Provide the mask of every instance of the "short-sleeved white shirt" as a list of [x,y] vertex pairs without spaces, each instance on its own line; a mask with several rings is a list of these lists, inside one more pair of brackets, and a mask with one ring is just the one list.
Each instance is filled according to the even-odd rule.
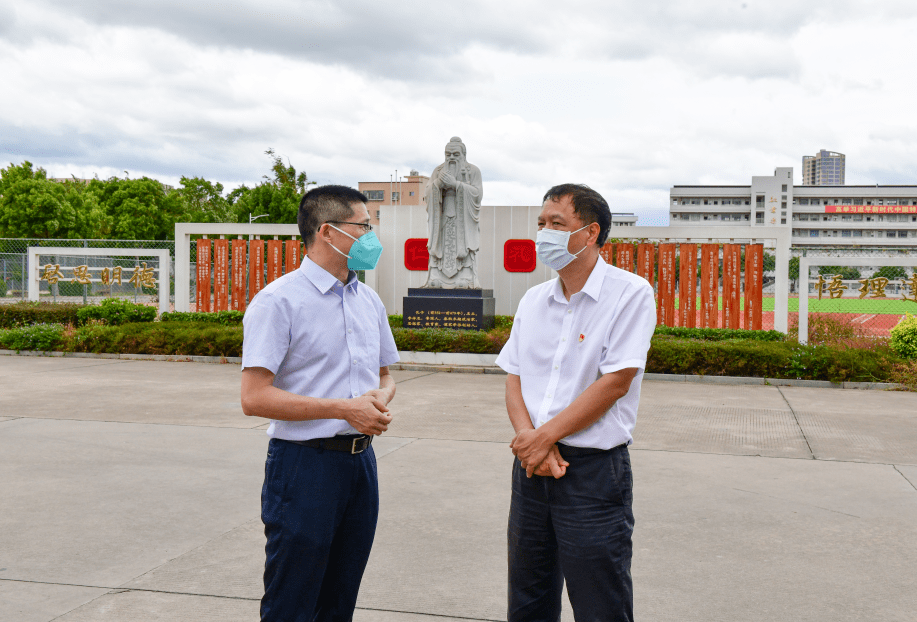
[[[353,398],[379,387],[379,369],[397,362],[399,358],[384,306],[375,291],[358,281],[356,273],[351,271],[346,285],[306,256],[299,269],[274,280],[255,296],[245,313],[242,368],[261,367],[275,374],[273,386],[292,393],[317,398]],[[305,421],[272,420],[267,432],[270,437],[290,440],[304,440],[359,433],[345,421],[337,419],[318,419]]]
[[497,364],[508,373],[520,376],[523,398],[534,427],[538,428],[571,404],[583,391],[603,375],[627,368],[639,368],[627,394],[621,398],[593,425],[565,438],[561,442],[572,446],[606,449],[631,442],[638,408],[641,384],[650,342],[656,323],[656,312],[652,287],[644,278],[609,265],[600,256],[583,289],[566,301],[559,278],[531,288],[520,301],[509,339],[497,359]]

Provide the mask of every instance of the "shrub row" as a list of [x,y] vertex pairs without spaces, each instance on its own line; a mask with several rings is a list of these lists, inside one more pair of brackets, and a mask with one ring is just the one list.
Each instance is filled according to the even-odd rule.
[[161,321],[166,322],[201,322],[216,323],[225,326],[241,325],[245,313],[238,311],[220,311],[218,312],[170,312],[162,313],[160,317]]
[[[887,345],[865,350],[819,345],[803,346],[789,341],[719,340],[680,339],[671,335],[658,335],[653,338],[646,370],[657,373],[741,376],[846,381],[901,382],[908,384],[917,381],[917,361],[910,363],[900,358]],[[243,332],[242,326],[221,326],[215,322],[170,322],[109,325],[93,322],[79,328],[42,325],[0,331],[0,347],[12,349],[34,349],[84,352],[224,356],[241,356]],[[498,353],[510,333],[506,328],[485,332],[431,329],[413,330],[399,328],[393,330],[399,350],[452,352]]]
[[6,329],[37,324],[71,324],[76,325],[80,322],[76,313],[84,306],[79,304],[31,302],[20,302],[11,304],[0,304],[0,329]]

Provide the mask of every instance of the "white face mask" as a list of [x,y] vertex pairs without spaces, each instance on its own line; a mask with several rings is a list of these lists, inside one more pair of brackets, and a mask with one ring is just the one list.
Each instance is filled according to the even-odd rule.
[[563,231],[544,228],[538,231],[536,238],[536,250],[538,258],[546,265],[556,271],[562,269],[575,259],[587,247],[585,246],[575,254],[570,253],[568,249],[569,239],[571,235],[588,227],[589,224],[575,231]]

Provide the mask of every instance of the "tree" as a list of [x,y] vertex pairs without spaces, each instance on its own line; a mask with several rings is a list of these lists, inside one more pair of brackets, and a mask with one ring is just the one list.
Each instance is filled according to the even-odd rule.
[[265,215],[259,222],[288,224],[296,222],[300,198],[309,186],[317,183],[308,180],[305,172],[297,173],[296,169],[289,163],[285,165],[282,159],[276,155],[273,149],[268,149],[265,153],[272,158],[271,170],[274,176],[263,175],[265,181],[253,188],[242,186],[231,192],[227,198],[234,210],[237,222],[247,223],[250,215],[256,216]]
[[791,291],[795,291],[797,283],[799,279],[800,265],[800,257],[790,257],[788,264],[788,278],[790,279],[792,287]]
[[198,177],[189,178],[182,176],[181,181],[181,187],[175,191],[183,202],[184,220],[188,222],[236,222],[236,215],[231,203],[223,194],[224,186],[220,183],[213,183],[202,178]]
[[885,278],[890,281],[904,279],[908,278],[905,268],[900,266],[885,266],[882,267],[874,273],[873,278]]
[[289,163],[284,165],[282,158],[276,155],[272,147],[265,151],[264,153],[272,158],[272,165],[271,169],[275,175],[272,181],[266,174],[263,178],[280,187],[290,187],[300,195],[305,193],[308,185],[313,185],[317,183],[313,181],[308,181],[307,175],[305,171],[297,173],[294,167]]
[[818,271],[821,276],[828,276],[841,275],[842,280],[857,280],[861,278],[861,273],[858,268],[850,266],[821,266]]
[[146,177],[139,179],[121,179],[113,177],[105,181],[97,180],[90,182],[87,190],[95,195],[106,213],[106,230],[102,232],[104,238],[149,240],[174,238],[174,224],[183,220],[184,212],[182,198],[178,192],[166,192],[161,183]]
[[31,162],[25,161],[19,166],[11,164],[8,168],[0,170],[0,237],[41,238],[70,238],[93,237],[105,221],[104,211],[93,197],[88,196],[84,184],[77,182],[60,183],[48,180],[46,172],[42,167],[34,170]]

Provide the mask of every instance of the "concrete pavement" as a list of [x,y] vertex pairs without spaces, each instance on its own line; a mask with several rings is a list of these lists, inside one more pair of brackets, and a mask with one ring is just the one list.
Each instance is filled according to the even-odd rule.
[[[0,621],[256,620],[264,549],[259,504],[265,446],[264,423],[240,413],[238,366],[140,361],[0,357]],[[917,552],[917,395],[911,393],[786,387],[683,384],[645,381],[633,452],[636,520],[634,574],[638,620],[914,620],[917,598],[913,585]],[[355,618],[359,622],[418,622],[505,619],[505,530],[508,508],[511,429],[503,411],[503,376],[401,371],[390,433],[373,443],[379,462],[382,503],[379,527]]]

